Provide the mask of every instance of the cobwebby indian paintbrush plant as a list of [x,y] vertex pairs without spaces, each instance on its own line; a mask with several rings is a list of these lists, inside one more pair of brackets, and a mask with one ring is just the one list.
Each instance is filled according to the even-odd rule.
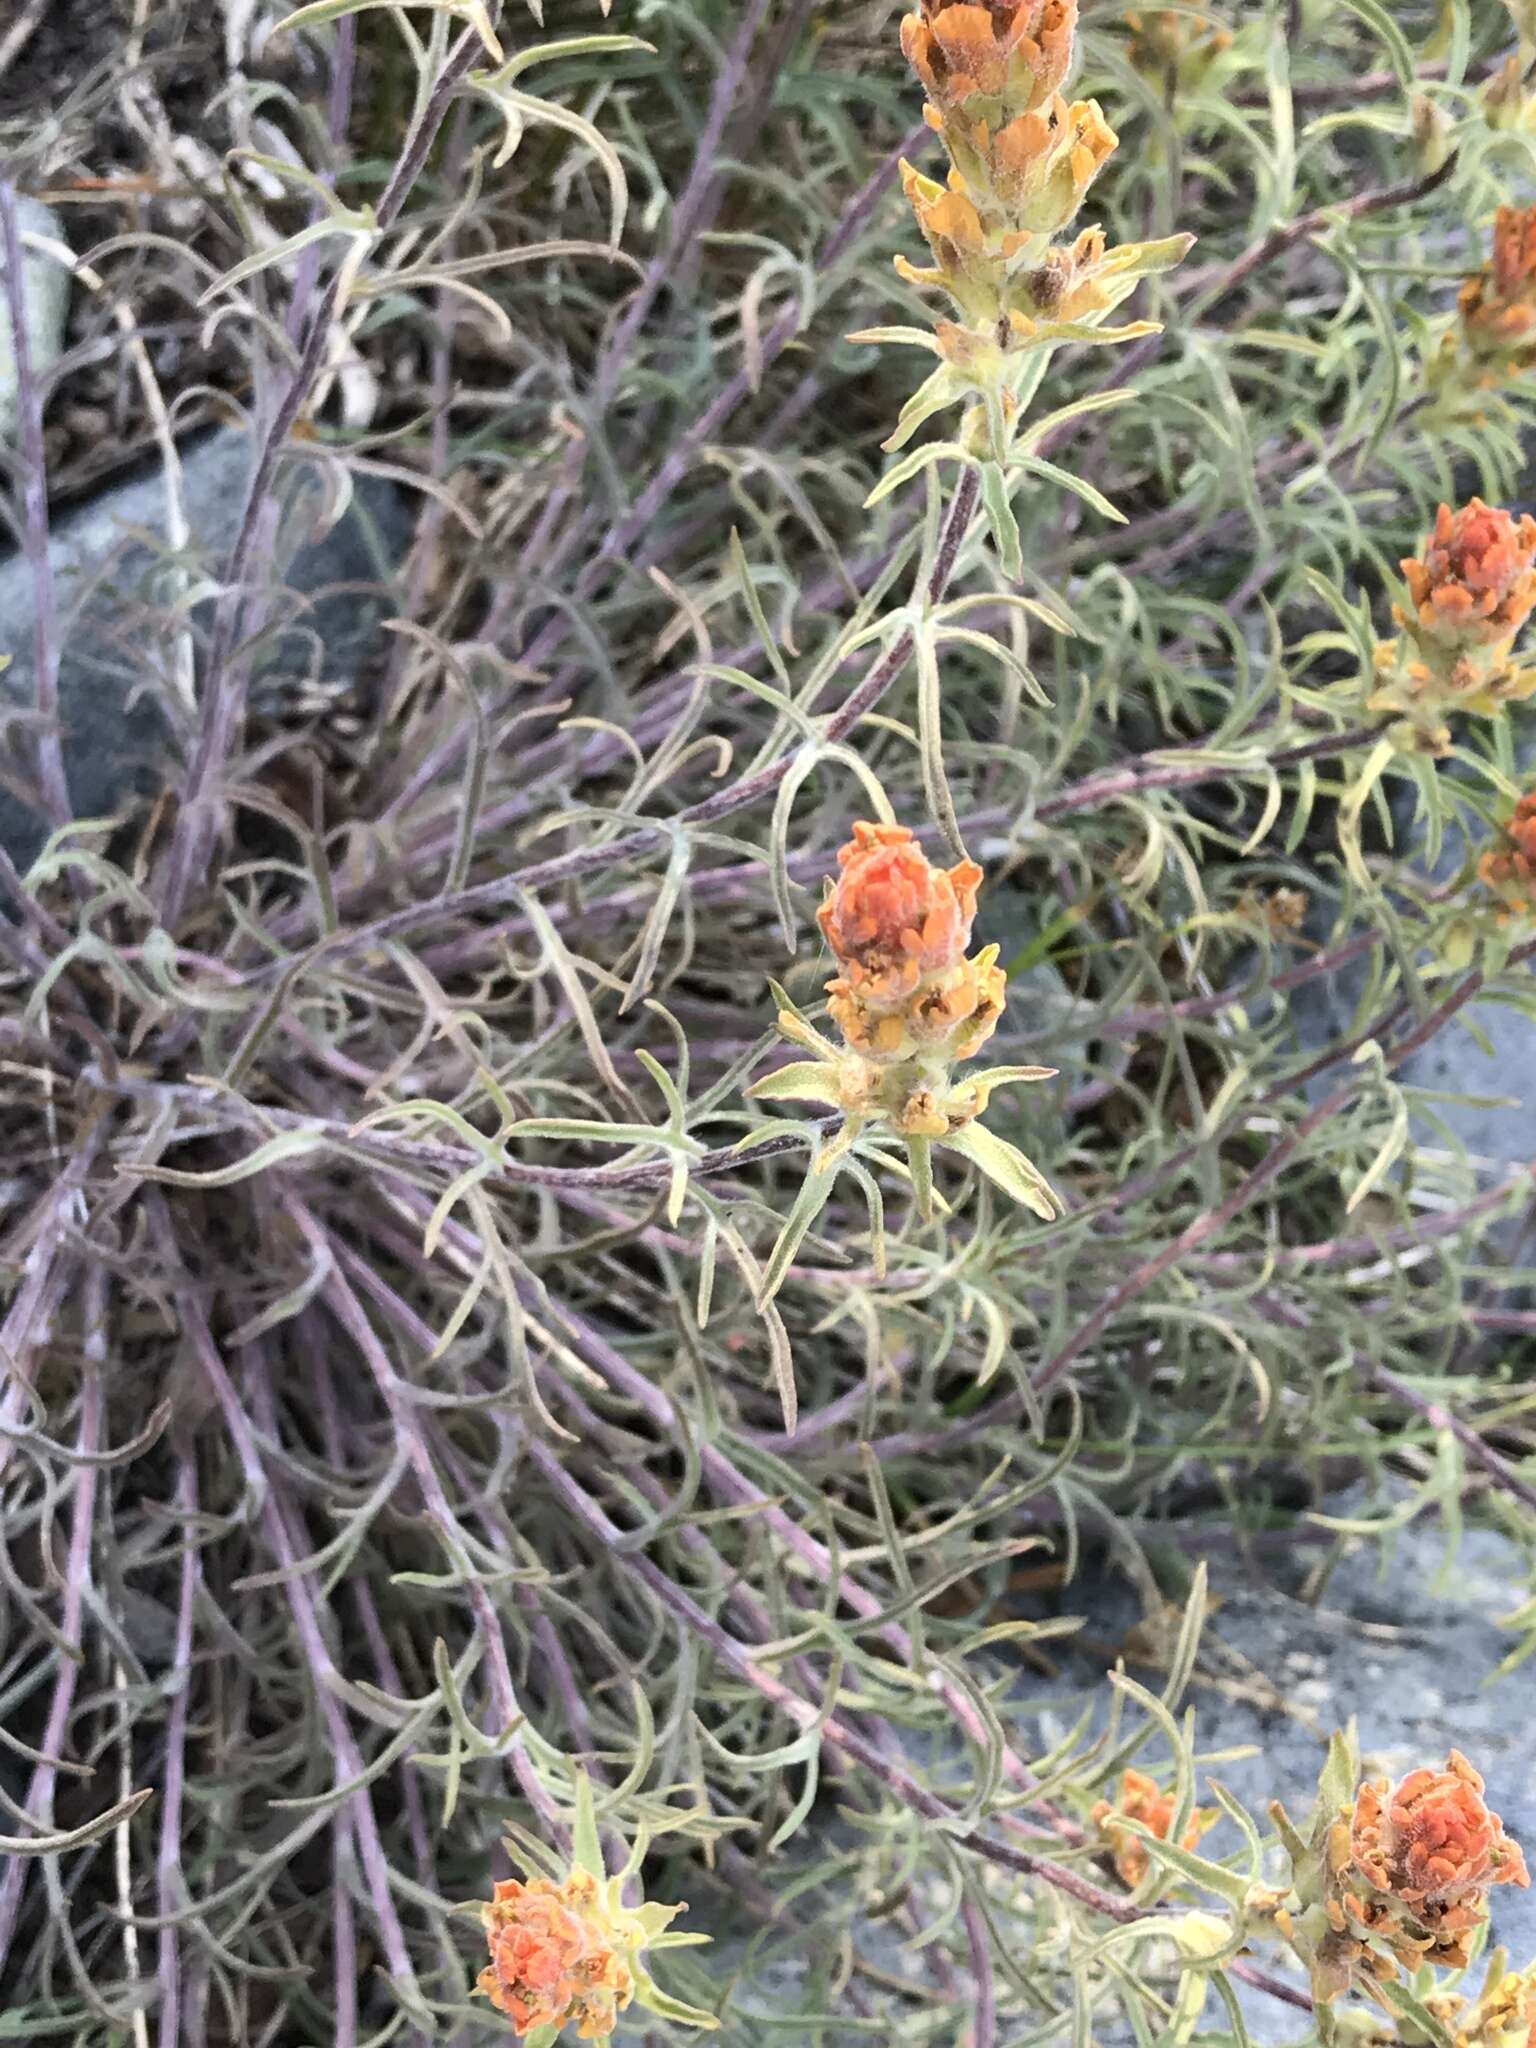
[[1096,100],[1069,101],[1062,91],[1076,60],[1078,0],[921,0],[919,11],[902,19],[901,46],[925,91],[927,124],[941,137],[951,165],[944,183],[902,163],[903,184],[933,258],[926,268],[898,256],[897,269],[907,281],[948,292],[959,318],[938,320],[932,335],[906,328],[867,330],[855,339],[911,342],[940,356],[941,365],[907,403],[887,448],[900,448],[927,419],[960,401],[969,405],[961,444],[996,465],[1006,466],[1023,412],[1054,348],[1067,341],[1113,344],[1155,333],[1156,322],[1103,325],[1144,276],[1176,266],[1194,241],[1188,234],[1112,247],[1096,225],[1060,242],[1118,141]]
[[[1436,1525],[1509,1543],[1513,1579],[1536,1553],[1523,1130],[1463,1151],[1418,1052],[1442,1055],[1484,998],[1531,1010],[1517,433],[1531,401],[1526,137],[1501,120],[1512,18],[1494,0],[323,0],[101,8],[80,76],[55,93],[59,9],[21,69],[49,105],[14,122],[0,48],[0,333],[34,263],[79,250],[66,356],[19,370],[0,520],[29,583],[1,714],[0,839],[39,801],[35,841],[0,867],[0,2033],[75,2046],[1060,2048],[1085,2041],[1232,2048],[1248,2001],[1283,1999],[1288,2038],[1314,2026],[1280,1916],[1344,1943],[1317,2029],[1400,2048],[1529,2048],[1530,1969],[1485,1984],[1477,1946],[1525,1894],[1465,1836],[1448,1903],[1344,1759],[1318,1920],[1261,1812],[1211,1772],[1292,1708],[1290,1641],[1235,1683],[1230,1600],[1203,1640],[1188,1560],[1209,1553],[1271,1614],[1308,1560],[1329,1609],[1370,1599],[1361,1551],[1410,1522],[1414,1598]],[[1444,886],[1412,845],[1351,888],[1334,859],[1334,806],[1384,728],[1466,872]],[[51,584],[61,520],[115,444],[160,455],[165,541]],[[162,786],[103,821],[75,745],[116,682],[163,717]],[[1373,1740],[1396,1753],[1412,1650],[1396,1635],[1364,1678]],[[378,588],[296,588],[378,512]],[[1492,1595],[1512,1665],[1536,1647],[1530,1588]],[[1441,920],[1484,919],[1474,971],[1437,977]],[[1454,324],[1465,379],[1442,411],[1421,359]],[[1401,624],[1367,608],[1380,563],[1410,557]],[[570,1773],[591,1772],[607,1862],[584,1843]],[[65,233],[32,232],[19,200],[66,194]],[[884,319],[922,353],[838,338]],[[209,403],[240,423],[176,454]]]
[[813,1056],[757,1080],[748,1093],[760,1100],[817,1102],[841,1111],[839,1128],[819,1142],[799,1197],[768,1263],[763,1284],[765,1299],[781,1284],[790,1260],[832,1192],[838,1168],[866,1133],[901,1141],[921,1217],[933,1211],[932,1150],[935,1143],[966,1160],[1043,1220],[1055,1220],[1059,1208],[1044,1178],[1023,1153],[978,1122],[997,1086],[1052,1078],[1053,1068],[1002,1065],[957,1082],[951,1070],[979,1052],[998,1026],[1006,994],[996,944],[966,957],[983,870],[968,858],[946,870],[934,866],[908,827],[860,821],[838,855],[840,872],[816,918],[839,966],[828,986],[830,1014],[844,1041],[834,1046],[779,989],[779,1031]]

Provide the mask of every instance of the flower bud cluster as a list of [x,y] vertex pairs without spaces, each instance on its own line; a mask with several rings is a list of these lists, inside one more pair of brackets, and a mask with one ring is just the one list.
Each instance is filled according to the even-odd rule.
[[1497,842],[1481,858],[1478,869],[1479,878],[1498,900],[1497,915],[1501,923],[1536,923],[1536,789],[1520,797]]
[[827,985],[830,1012],[848,1050],[839,1064],[838,1100],[856,1119],[877,1118],[905,1137],[946,1138],[980,1114],[989,1097],[985,1083],[951,1086],[950,1069],[980,1051],[997,1027],[1004,1007],[1006,979],[994,944],[967,958],[983,871],[969,859],[947,869],[934,866],[909,828],[860,820],[838,855],[839,875],[816,917],[839,969]]
[[617,2015],[633,2001],[634,1983],[620,1932],[607,1915],[598,1882],[586,1871],[575,1870],[561,1883],[538,1877],[526,1884],[514,1879],[495,1884],[493,1901],[481,1908],[491,1958],[477,1980],[477,1989],[510,2018],[518,2034],[529,2034],[539,2027],[575,2024],[579,2039],[597,2039],[612,2033]]
[[893,1133],[905,1142],[924,1213],[930,1201],[928,1151],[934,1143],[951,1147],[1044,1220],[1054,1220],[1059,1208],[1042,1175],[1021,1152],[979,1124],[995,1088],[1006,1082],[1052,1078],[1052,1068],[998,1067],[958,1082],[951,1070],[980,1051],[997,1028],[1004,1008],[1006,979],[994,944],[967,955],[983,871],[967,858],[948,868],[934,866],[909,828],[860,820],[838,855],[839,873],[816,916],[838,969],[827,985],[829,1014],[843,1038],[841,1048],[827,1040],[784,998],[778,1021],[782,1033],[815,1056],[766,1075],[748,1091],[756,1098],[820,1101],[843,1111],[842,1128],[820,1147],[813,1174],[826,1174],[869,1125]]

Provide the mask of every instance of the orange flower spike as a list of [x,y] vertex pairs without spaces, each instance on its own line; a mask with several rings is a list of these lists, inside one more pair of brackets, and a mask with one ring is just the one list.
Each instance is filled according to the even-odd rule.
[[476,1986],[524,2037],[542,2026],[576,2023],[579,2039],[598,2039],[610,2033],[634,1994],[634,1980],[602,1905],[596,1880],[579,1868],[558,1884],[546,1878],[497,1882],[492,1902],[481,1909],[491,1958]]
[[1459,1751],[1451,1750],[1445,1770],[1420,1769],[1408,1774],[1394,1790],[1384,1780],[1362,1785],[1357,1800],[1350,1842],[1354,1867],[1376,1888],[1415,1908],[1444,1908],[1477,1903],[1488,1884],[1510,1883],[1525,1887],[1531,1883],[1520,1846],[1504,1835],[1501,1819],[1483,1802],[1484,1780]]
[[925,977],[951,969],[962,961],[976,912],[982,869],[967,859],[948,871],[934,868],[909,828],[861,821],[853,826],[854,838],[839,851],[840,879],[816,916],[846,980],[869,1006],[899,1008]]
[[1510,642],[1536,607],[1536,519],[1524,514],[1518,521],[1507,511],[1474,498],[1457,512],[1442,504],[1422,558],[1406,558],[1401,564],[1419,629],[1436,639],[1493,646]]

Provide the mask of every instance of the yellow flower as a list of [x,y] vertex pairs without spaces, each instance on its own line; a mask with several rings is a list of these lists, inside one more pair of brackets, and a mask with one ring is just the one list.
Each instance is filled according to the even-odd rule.
[[1536,2048],[1536,1964],[1519,1973],[1506,1970],[1507,1955],[1501,1950],[1495,1953],[1486,1983],[1472,2008],[1453,2021],[1455,2048]]

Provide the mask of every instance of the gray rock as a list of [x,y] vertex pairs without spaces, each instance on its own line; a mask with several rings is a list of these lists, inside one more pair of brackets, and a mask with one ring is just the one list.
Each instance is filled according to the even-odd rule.
[[[158,470],[117,486],[56,523],[50,549],[61,642],[60,705],[66,773],[75,817],[109,816],[132,793],[165,785],[188,735],[174,685],[176,640],[171,604],[189,587],[200,597],[191,614],[198,645],[206,634],[211,598],[241,516],[251,459],[248,436],[222,428],[183,452],[183,504],[192,541],[188,554],[173,557],[167,546],[165,481]],[[331,520],[335,475],[294,465],[283,476],[277,542],[277,575],[268,606],[268,632],[252,656],[252,701],[273,704],[301,684],[350,682],[368,655],[385,608],[384,590],[410,542],[415,510],[404,491],[381,479],[358,476],[346,514]],[[0,718],[29,712],[33,697],[35,603],[31,570],[23,557],[0,560],[0,652],[10,652],[13,664],[0,681]],[[46,837],[42,820],[27,798],[25,746],[13,739],[8,758],[10,789],[0,785],[0,844],[24,867]]]
[[[22,297],[32,370],[35,378],[45,379],[62,352],[70,292],[70,273],[61,263],[24,247],[22,262]],[[5,273],[4,249],[0,245],[0,441],[9,440],[17,422],[18,394],[14,342],[8,295],[4,287]],[[21,196],[16,203],[18,230],[64,240],[62,227],[53,211],[39,201]]]

